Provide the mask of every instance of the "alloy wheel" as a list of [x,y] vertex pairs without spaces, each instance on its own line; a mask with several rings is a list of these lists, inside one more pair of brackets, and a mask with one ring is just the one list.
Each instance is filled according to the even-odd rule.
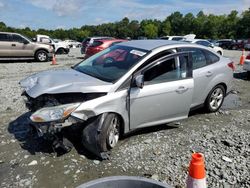
[[118,142],[119,138],[119,122],[118,117],[114,117],[111,121],[109,134],[108,137],[108,144],[110,148],[114,148]]
[[212,93],[210,99],[210,103],[209,101],[210,106],[213,110],[217,110],[221,105],[223,101],[224,95],[224,93],[222,89],[220,88],[216,88]]

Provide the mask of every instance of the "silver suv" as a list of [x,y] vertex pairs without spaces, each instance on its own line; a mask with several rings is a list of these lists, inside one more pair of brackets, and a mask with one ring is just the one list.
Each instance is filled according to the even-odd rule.
[[0,33],[0,60],[12,59],[29,58],[33,58],[38,61],[41,62],[45,62],[49,60],[51,58],[54,51],[53,47],[50,45],[32,42],[28,38],[21,35],[17,33],[1,32]]

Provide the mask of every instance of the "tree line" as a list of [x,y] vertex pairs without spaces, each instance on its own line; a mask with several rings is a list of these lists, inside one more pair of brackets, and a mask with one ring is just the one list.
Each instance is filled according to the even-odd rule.
[[0,22],[0,31],[15,32],[25,35],[31,38],[35,37],[36,34],[43,34],[51,36],[52,38],[63,39],[71,39],[80,41],[89,36],[110,36],[118,38],[127,38],[136,39],[139,37],[146,37],[150,39],[168,35],[177,35],[196,34],[196,38],[215,39],[229,38],[236,39],[243,39],[250,38],[250,8],[240,14],[235,10],[231,11],[231,13],[222,15],[206,14],[202,11],[195,15],[188,13],[184,15],[177,11],[168,16],[164,20],[150,19],[146,19],[141,21],[135,20],[130,20],[126,17],[120,21],[112,23],[106,23],[98,25],[85,25],[80,28],[62,29],[49,30],[47,29],[41,29],[33,30],[28,27],[24,28],[15,28],[6,26],[5,22]]

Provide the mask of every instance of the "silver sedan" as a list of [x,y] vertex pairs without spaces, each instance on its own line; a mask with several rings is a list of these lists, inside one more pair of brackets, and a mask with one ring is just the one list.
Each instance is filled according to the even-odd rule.
[[81,133],[83,146],[103,159],[108,158],[108,151],[115,147],[121,135],[129,132],[134,129],[162,124],[187,118],[190,110],[202,106],[209,112],[215,112],[220,108],[227,93],[231,91],[234,67],[231,60],[219,55],[209,48],[198,45],[183,42],[160,40],[140,40],[121,43],[113,46],[79,63],[71,69],[41,72],[26,78],[19,82],[25,90],[24,95],[28,98],[27,105],[33,113],[30,118],[32,126],[36,129],[40,136],[50,136],[62,143],[57,135],[61,133],[64,128],[76,125],[82,127]]

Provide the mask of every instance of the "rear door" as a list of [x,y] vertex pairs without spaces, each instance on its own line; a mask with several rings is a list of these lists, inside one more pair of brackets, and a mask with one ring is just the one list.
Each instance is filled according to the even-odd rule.
[[181,51],[192,51],[193,72],[194,86],[194,90],[192,102],[192,107],[199,105],[204,103],[207,96],[211,88],[210,89],[210,84],[211,82],[217,74],[218,71],[216,66],[212,64],[215,63],[219,61],[219,57],[210,51],[199,48],[182,48]]
[[7,57],[11,56],[11,35],[6,33],[0,33],[0,57]]
[[190,59],[187,55],[173,54],[175,55],[169,55],[163,59],[161,58],[153,62],[146,67],[137,73],[134,77],[138,75],[144,75],[144,87],[141,89],[137,87],[131,87],[130,92],[130,129],[134,129],[139,127],[143,127],[155,125],[165,123],[176,120],[186,118],[189,112],[192,99],[193,91],[193,84],[192,71]]

